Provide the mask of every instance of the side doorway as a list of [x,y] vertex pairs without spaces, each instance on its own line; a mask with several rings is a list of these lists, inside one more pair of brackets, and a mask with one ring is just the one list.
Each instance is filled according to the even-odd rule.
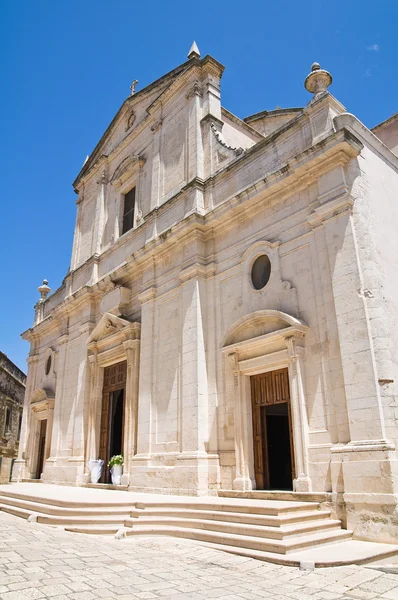
[[294,468],[293,443],[291,421],[290,391],[289,387],[288,368],[277,370],[259,374],[251,377],[251,392],[253,427],[254,465],[256,484],[256,490],[293,490]]
[[35,479],[41,479],[41,475],[43,471],[45,456],[46,441],[47,427],[47,419],[40,419],[39,435],[38,448],[37,463]]
[[123,454],[124,430],[125,393],[127,370],[127,361],[123,362],[104,368],[104,380],[102,400],[100,443],[99,458],[104,460],[104,466],[101,478],[101,483],[110,483],[110,471],[107,465],[112,455]]

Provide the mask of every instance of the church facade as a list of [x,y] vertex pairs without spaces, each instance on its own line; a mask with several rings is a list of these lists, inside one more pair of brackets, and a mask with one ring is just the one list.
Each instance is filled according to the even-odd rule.
[[[290,490],[301,493],[328,492],[335,509],[360,538],[398,541],[398,408],[396,390],[398,374],[397,220],[398,162],[394,119],[385,122],[379,139],[328,92],[332,76],[315,63],[304,84],[311,95],[305,108],[277,109],[240,119],[221,106],[220,82],[224,67],[210,55],[202,58],[194,44],[185,63],[126,99],[74,182],[78,202],[71,265],[61,287],[51,294],[46,281],[40,287],[34,325],[22,335],[31,345],[19,457],[14,466],[13,480],[32,479],[83,486],[89,482],[88,460],[124,454],[123,484],[131,491],[210,496],[221,490]],[[106,468],[101,482],[109,481]]]

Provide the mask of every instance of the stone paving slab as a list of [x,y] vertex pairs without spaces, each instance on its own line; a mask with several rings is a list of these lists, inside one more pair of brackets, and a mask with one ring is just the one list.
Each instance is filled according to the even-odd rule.
[[222,552],[189,540],[160,537],[115,539],[110,537],[75,534],[63,530],[25,521],[0,511],[0,600],[116,600],[203,600],[207,599],[244,600],[398,600],[398,573],[396,568],[347,566],[307,571],[292,567],[280,566]]

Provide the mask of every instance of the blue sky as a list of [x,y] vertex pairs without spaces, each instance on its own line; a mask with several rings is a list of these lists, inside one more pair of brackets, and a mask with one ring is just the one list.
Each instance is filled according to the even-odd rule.
[[46,276],[53,291],[59,286],[69,267],[76,206],[71,183],[126,96],[132,79],[138,79],[140,89],[184,61],[192,41],[196,40],[202,55],[210,54],[227,66],[222,81],[222,101],[224,106],[240,117],[276,107],[304,106],[311,98],[302,85],[313,61],[317,61],[333,75],[334,81],[330,91],[353,113],[370,128],[398,111],[397,44],[396,29],[398,6],[397,0],[348,0],[329,3],[310,0],[306,2],[228,1],[208,2],[105,0],[1,0],[0,5],[0,76],[2,80],[0,99],[0,149],[2,208],[0,244],[0,349],[23,369],[30,346],[19,337],[33,323],[33,306],[38,298],[37,287]]

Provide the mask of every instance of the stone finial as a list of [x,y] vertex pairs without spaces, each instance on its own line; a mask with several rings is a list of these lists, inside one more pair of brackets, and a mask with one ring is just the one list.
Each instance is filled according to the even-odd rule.
[[49,286],[48,285],[48,281],[45,279],[44,278],[42,285],[38,287],[38,290],[41,295],[41,300],[43,300],[44,301],[51,290]]
[[188,55],[187,55],[189,59],[196,58],[200,58],[200,52],[197,45],[195,41],[194,41],[189,51]]
[[311,72],[306,78],[304,84],[306,89],[316,97],[320,94],[326,91],[332,82],[332,77],[330,73],[325,70],[321,69],[320,64],[315,62],[311,66]]
[[130,87],[131,95],[135,95],[134,94],[136,90],[136,87],[138,83],[138,80],[133,80],[133,81]]

